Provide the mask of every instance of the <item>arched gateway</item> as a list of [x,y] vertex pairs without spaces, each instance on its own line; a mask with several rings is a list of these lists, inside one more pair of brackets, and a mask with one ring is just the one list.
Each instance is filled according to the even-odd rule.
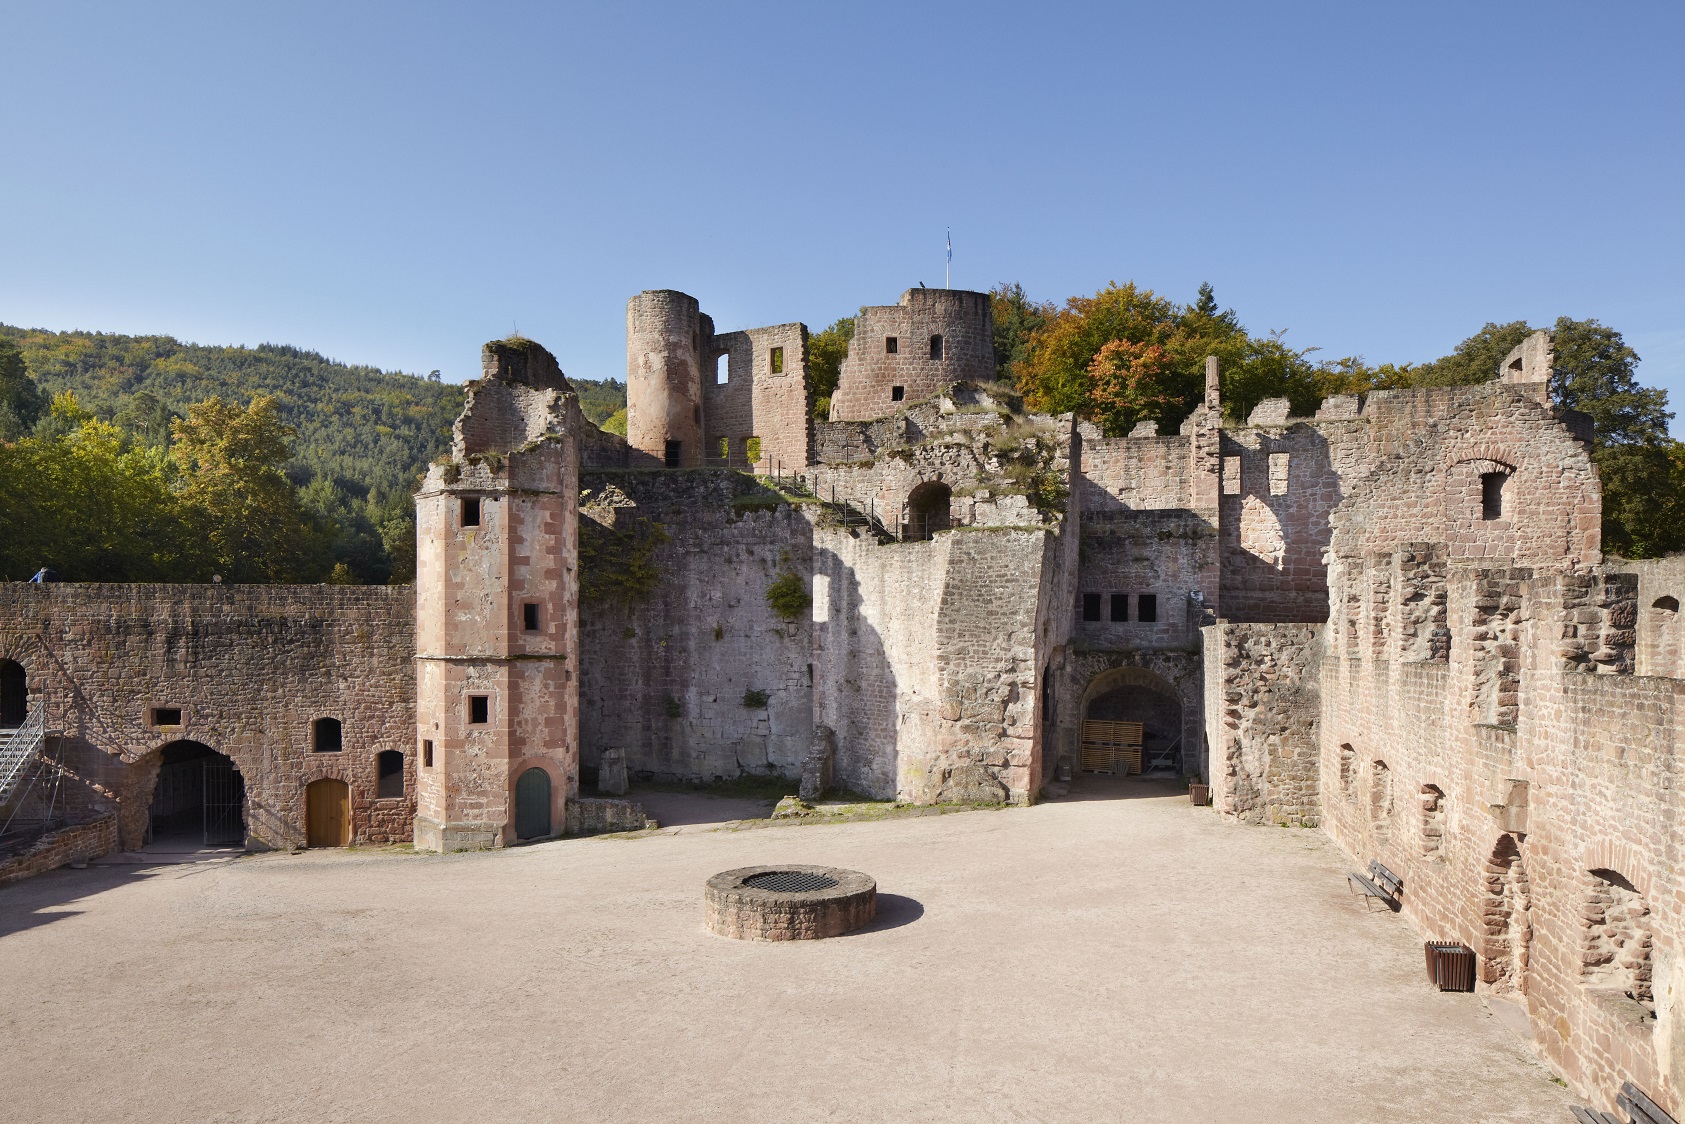
[[[1126,771],[1152,775],[1181,775],[1189,758],[1184,742],[1184,701],[1176,686],[1155,673],[1142,668],[1124,667],[1104,671],[1092,678],[1082,698],[1082,746],[1098,748],[1108,744],[1125,745],[1138,736],[1139,751],[1119,755],[1132,767],[1119,763],[1114,771],[1122,776]],[[1080,753],[1089,762],[1104,761],[1104,753]]]
[[244,779],[232,759],[199,742],[180,740],[165,745],[160,752],[160,764],[151,802],[148,829],[149,842],[156,844],[177,843],[185,847],[244,845],[246,835]]

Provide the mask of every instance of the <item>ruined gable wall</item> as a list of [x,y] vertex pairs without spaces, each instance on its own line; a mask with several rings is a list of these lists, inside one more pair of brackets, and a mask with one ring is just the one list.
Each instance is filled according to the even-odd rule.
[[[995,375],[990,294],[955,290],[911,289],[903,294],[898,305],[861,308],[832,400],[830,418],[835,421],[866,420],[890,415],[903,404],[926,400],[957,380],[990,381]],[[944,354],[939,360],[929,358],[930,336],[941,334]],[[895,337],[899,349],[893,355],[886,350],[886,338]],[[892,398],[892,386],[901,386],[905,392],[901,403]]]
[[[1080,521],[1082,539],[1078,595],[1067,602],[1074,634],[1085,645],[1099,649],[1162,647],[1196,648],[1200,642],[1201,612],[1187,594],[1199,588],[1201,572],[1210,564],[1216,551],[1216,536],[1204,520],[1189,510],[1083,511]],[[1101,598],[1101,621],[1084,621],[1080,594],[1097,593]],[[1139,597],[1144,592],[1157,596],[1156,623],[1139,621]],[[1127,621],[1112,620],[1112,594],[1127,595]]]
[[[769,607],[765,591],[780,573],[791,572],[811,588],[811,526],[797,508],[771,505],[753,482],[735,472],[584,473],[581,518],[585,542],[603,541],[597,529],[648,521],[658,524],[668,539],[650,556],[660,581],[648,595],[583,599],[580,607],[582,760],[589,781],[605,748],[622,748],[630,775],[662,781],[712,780],[747,774],[797,776],[811,737],[812,709],[808,619],[786,622]],[[612,569],[620,563],[610,554],[583,563]],[[765,692],[766,706],[745,706],[748,691]]]
[[[343,779],[351,786],[353,839],[369,842],[402,842],[410,837],[415,788],[414,590],[405,587],[28,584],[0,584],[0,656],[25,666],[33,704],[45,698],[50,729],[64,730],[67,760],[118,808],[122,847],[141,846],[161,748],[178,739],[196,740],[233,759],[246,781],[248,837],[258,846],[285,847],[304,843],[305,785],[324,776]],[[376,800],[376,754],[389,748],[405,754],[405,797]],[[337,754],[311,752],[311,723],[318,717],[340,718],[345,748]],[[181,707],[182,726],[160,729],[150,722],[155,706]]]
[[1638,580],[1636,609],[1637,649],[1637,674],[1685,678],[1685,621],[1681,618],[1679,606],[1685,603],[1685,554],[1675,554],[1664,558],[1638,561],[1611,560],[1610,570],[1635,574]]
[[[706,436],[704,454],[705,464],[748,469],[744,441],[753,436],[761,440],[761,459],[751,467],[756,473],[801,471],[812,459],[812,425],[808,404],[807,361],[807,330],[803,324],[794,323],[715,335],[712,342],[715,355],[723,355],[728,368],[728,382],[717,383],[715,362],[703,363],[703,413]],[[771,357],[774,348],[781,350],[781,371],[772,372]],[[721,456],[721,441],[728,442],[728,455]]]
[[1082,425],[1081,474],[1077,485],[1084,512],[1188,508],[1193,507],[1188,438],[1176,436],[1104,438],[1094,426]]

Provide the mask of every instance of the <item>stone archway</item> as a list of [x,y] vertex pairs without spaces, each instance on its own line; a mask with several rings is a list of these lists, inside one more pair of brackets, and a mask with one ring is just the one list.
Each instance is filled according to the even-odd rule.
[[1155,673],[1139,667],[1120,667],[1101,672],[1090,681],[1082,697],[1079,721],[1141,722],[1143,736],[1141,762],[1143,774],[1184,775],[1189,760],[1197,757],[1186,744],[1185,701],[1176,686]]
[[164,745],[158,753],[159,764],[148,805],[147,842],[158,847],[243,846],[246,839],[245,781],[238,767],[229,757],[198,741],[178,740]]

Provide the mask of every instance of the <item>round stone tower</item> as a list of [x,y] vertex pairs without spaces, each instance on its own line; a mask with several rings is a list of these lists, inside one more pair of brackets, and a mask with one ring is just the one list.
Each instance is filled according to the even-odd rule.
[[703,435],[701,358],[712,332],[694,297],[670,289],[641,292],[627,303],[627,442],[632,448],[669,467],[697,467],[703,463]]

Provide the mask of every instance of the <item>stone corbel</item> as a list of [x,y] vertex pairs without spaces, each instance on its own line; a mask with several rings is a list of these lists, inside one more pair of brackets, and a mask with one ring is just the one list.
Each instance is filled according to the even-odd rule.
[[1529,781],[1523,779],[1507,778],[1497,783],[1495,790],[1488,799],[1488,808],[1502,831],[1518,835],[1526,835],[1528,828]]

